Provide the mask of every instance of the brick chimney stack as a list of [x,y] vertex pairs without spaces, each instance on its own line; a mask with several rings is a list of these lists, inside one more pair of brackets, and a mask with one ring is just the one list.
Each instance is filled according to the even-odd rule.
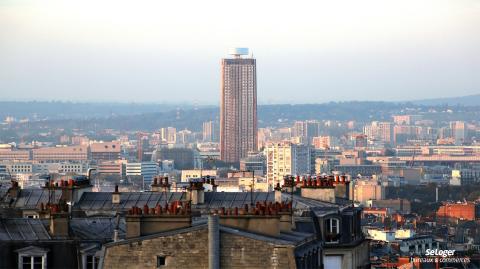
[[121,192],[120,194],[118,185],[115,185],[115,189],[113,193],[112,194],[112,204],[116,204],[117,205],[121,203]]
[[189,227],[192,225],[191,210],[188,202],[175,201],[169,205],[168,203],[164,208],[158,204],[155,208],[150,208],[145,204],[143,208],[133,207],[129,210],[126,217],[127,231],[127,239],[136,237],[143,236],[176,229]]
[[281,232],[291,232],[292,225],[291,224],[291,219],[292,203],[283,203],[262,202],[264,203],[257,202],[256,206],[249,208],[247,204],[242,208],[234,208],[228,209],[222,208],[213,212],[213,214],[218,214],[220,220],[220,224],[226,226],[269,236],[279,236]]
[[190,186],[187,188],[188,192],[187,196],[190,200],[193,205],[202,204],[204,203],[204,192],[203,181],[201,180],[195,180],[190,182]]
[[69,216],[68,212],[65,212],[64,207],[62,210],[62,207],[56,204],[52,205],[50,205],[50,221],[49,230],[50,234],[52,237],[61,238],[67,238],[69,235]]
[[15,199],[18,197],[20,191],[20,187],[19,186],[18,181],[12,180],[11,182],[11,186],[8,190],[7,192],[9,197]]

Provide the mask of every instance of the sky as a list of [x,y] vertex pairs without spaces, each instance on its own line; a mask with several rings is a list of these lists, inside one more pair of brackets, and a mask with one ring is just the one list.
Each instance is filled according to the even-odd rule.
[[0,0],[0,100],[47,100],[169,103],[182,102],[201,104],[218,104],[220,93],[220,61],[230,47],[249,47],[257,61],[257,87],[259,103],[319,103],[332,101],[375,100],[396,101],[480,94],[480,0],[336,0],[294,1],[244,0],[240,1],[218,0],[187,1],[105,0],[66,1],[62,0]]

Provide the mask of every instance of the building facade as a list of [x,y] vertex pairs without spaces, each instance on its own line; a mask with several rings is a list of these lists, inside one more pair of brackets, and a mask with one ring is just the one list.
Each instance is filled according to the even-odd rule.
[[248,54],[248,49],[234,49],[228,53],[234,58],[221,59],[221,89],[220,134],[220,141],[221,159],[226,162],[237,162],[242,158],[247,157],[248,152],[257,150],[257,94],[256,71],[256,60],[247,56]]
[[311,169],[310,152],[310,147],[302,144],[294,144],[286,141],[284,142],[267,144],[265,151],[267,167],[267,180],[269,184],[273,186],[282,182],[284,175],[300,175],[309,174]]

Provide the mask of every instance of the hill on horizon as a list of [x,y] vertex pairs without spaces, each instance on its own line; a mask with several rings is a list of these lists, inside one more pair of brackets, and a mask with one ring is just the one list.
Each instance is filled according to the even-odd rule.
[[419,105],[431,106],[440,105],[449,105],[453,106],[457,105],[468,106],[476,106],[480,104],[480,94],[476,94],[472,95],[455,97],[445,97],[439,98],[425,99],[409,101],[405,101],[405,102],[414,104]]

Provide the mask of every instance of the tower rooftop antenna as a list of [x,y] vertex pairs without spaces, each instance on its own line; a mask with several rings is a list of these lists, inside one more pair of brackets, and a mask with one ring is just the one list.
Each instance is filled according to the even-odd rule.
[[235,58],[239,58],[243,55],[249,55],[249,48],[229,48],[228,50],[228,54],[234,56]]

